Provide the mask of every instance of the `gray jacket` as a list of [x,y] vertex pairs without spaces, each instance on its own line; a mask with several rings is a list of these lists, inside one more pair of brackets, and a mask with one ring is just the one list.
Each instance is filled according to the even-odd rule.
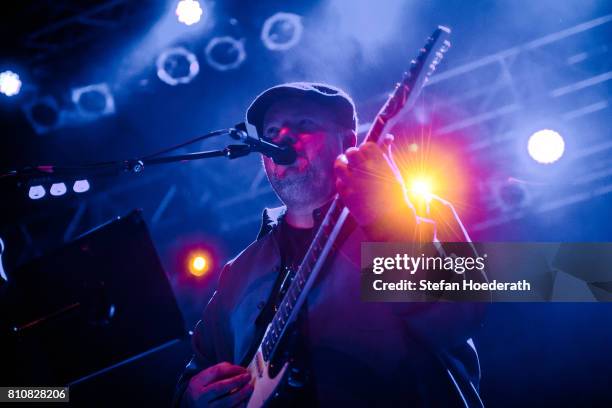
[[[482,305],[471,303],[369,303],[360,301],[360,242],[369,240],[365,231],[357,226],[348,236],[326,264],[307,300],[309,344],[317,396],[321,406],[482,406],[479,396],[480,369],[476,351],[471,337],[481,324]],[[239,364],[247,357],[254,335],[254,323],[269,296],[280,267],[278,224],[282,221],[285,207],[264,210],[262,227],[258,238],[224,267],[215,292],[196,327],[192,338],[194,354],[178,384],[174,401],[179,401],[190,378],[202,369],[223,361]]]

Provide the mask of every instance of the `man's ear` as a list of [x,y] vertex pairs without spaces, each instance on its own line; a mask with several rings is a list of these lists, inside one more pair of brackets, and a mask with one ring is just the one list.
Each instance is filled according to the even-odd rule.
[[345,150],[351,147],[352,147],[356,146],[357,142],[357,138],[356,133],[352,130],[347,130],[344,132],[343,139],[343,149]]

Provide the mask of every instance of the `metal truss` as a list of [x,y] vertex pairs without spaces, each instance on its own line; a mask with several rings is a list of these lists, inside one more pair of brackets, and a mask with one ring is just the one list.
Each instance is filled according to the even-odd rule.
[[117,0],[99,1],[95,3],[78,1],[53,1],[35,2],[26,10],[22,14],[46,12],[50,23],[39,29],[26,35],[21,45],[28,51],[29,58],[28,63],[32,65],[38,65],[53,56],[64,53],[78,45],[85,43],[100,37],[101,33],[109,33],[124,24],[132,9],[141,3],[127,0]]

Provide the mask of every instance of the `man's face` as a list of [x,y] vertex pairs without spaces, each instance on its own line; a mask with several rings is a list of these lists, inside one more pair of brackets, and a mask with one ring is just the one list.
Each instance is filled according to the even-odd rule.
[[297,159],[294,164],[287,166],[275,164],[270,158],[264,157],[263,162],[269,181],[281,200],[289,207],[316,207],[324,204],[335,192],[335,182],[333,164],[337,156],[343,152],[343,140],[350,136],[350,132],[336,124],[331,110],[308,99],[290,98],[272,104],[265,115],[263,122],[263,137],[277,144],[291,143],[297,154]]

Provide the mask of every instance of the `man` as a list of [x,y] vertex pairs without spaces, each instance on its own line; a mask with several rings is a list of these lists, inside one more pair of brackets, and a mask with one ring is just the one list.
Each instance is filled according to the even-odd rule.
[[[216,291],[195,330],[193,341],[195,355],[179,383],[176,401],[187,407],[227,407],[245,404],[253,390],[250,374],[240,364],[247,360],[259,326],[270,320],[271,295],[283,266],[297,267],[306,251],[331,199],[338,192],[351,215],[334,253],[327,262],[309,295],[300,320],[299,343],[309,369],[308,405],[333,406],[479,406],[478,388],[479,372],[478,360],[470,336],[480,323],[479,309],[471,304],[421,304],[366,303],[360,301],[359,250],[361,241],[433,241],[433,224],[420,222],[412,206],[405,199],[403,187],[395,176],[385,151],[392,139],[387,138],[383,148],[370,142],[355,148],[357,122],[354,104],[346,93],[329,85],[310,83],[290,83],[271,88],[259,95],[247,110],[247,121],[256,127],[259,136],[278,144],[291,143],[297,154],[297,161],[290,166],[277,165],[265,156],[263,163],[269,181],[285,207],[264,211],[264,220],[258,239],[224,267]],[[458,219],[456,223],[436,225],[435,233],[441,241],[466,241]],[[449,208],[434,200],[430,209],[449,213]]]

